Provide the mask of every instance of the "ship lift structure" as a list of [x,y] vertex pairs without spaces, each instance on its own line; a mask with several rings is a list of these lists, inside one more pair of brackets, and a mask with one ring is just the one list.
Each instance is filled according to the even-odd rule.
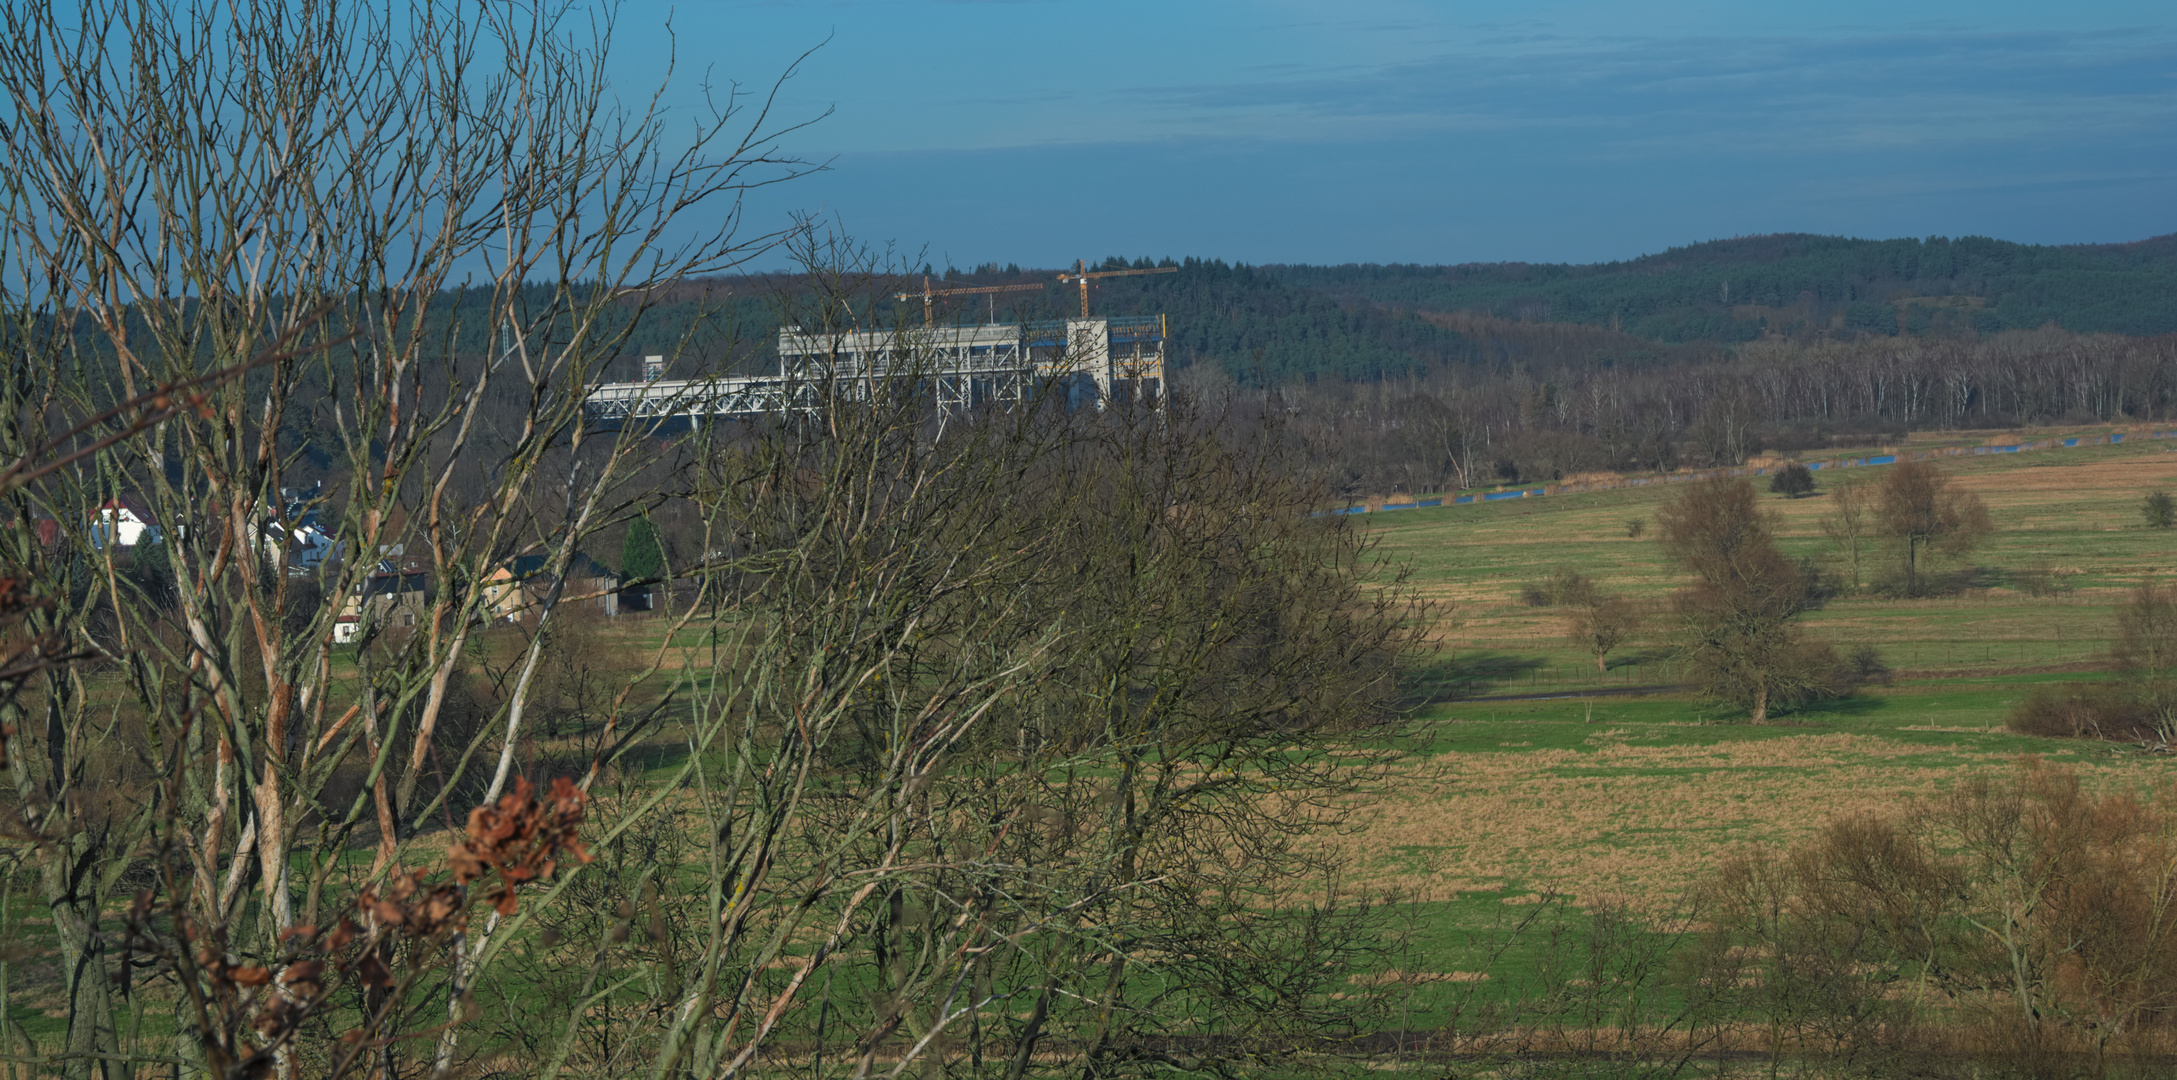
[[1091,395],[1098,410],[1126,400],[1154,403],[1164,394],[1167,323],[1164,316],[1090,317],[1087,313],[1087,282],[1092,278],[1172,271],[1176,268],[1088,271],[1082,266],[1058,280],[1080,285],[1083,317],[1012,324],[937,325],[931,317],[931,301],[936,296],[992,293],[1044,286],[989,286],[934,290],[925,279],[922,291],[900,294],[896,299],[924,301],[924,325],[897,329],[816,331],[790,325],[779,330],[777,373],[689,380],[664,380],[662,357],[647,357],[641,382],[598,384],[586,397],[585,412],[592,421],[736,419],[815,411],[825,399],[867,400],[904,387],[931,395],[938,407],[949,410],[1026,402],[1041,387],[1063,387],[1071,399]]

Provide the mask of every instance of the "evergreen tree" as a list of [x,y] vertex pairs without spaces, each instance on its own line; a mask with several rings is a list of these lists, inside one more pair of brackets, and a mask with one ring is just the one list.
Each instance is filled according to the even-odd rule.
[[662,577],[666,568],[658,530],[648,518],[639,518],[632,522],[623,542],[621,574],[628,578],[638,580],[654,580]]
[[[648,518],[637,518],[631,524],[623,542],[621,557],[623,577],[635,582],[655,583],[664,577],[666,566],[658,529]],[[623,594],[634,610],[648,610],[652,607],[653,589],[652,584],[637,584],[627,589]]]
[[1816,481],[1811,470],[1803,464],[1793,462],[1772,475],[1769,487],[1770,492],[1786,495],[1791,498],[1798,498],[1815,491]]

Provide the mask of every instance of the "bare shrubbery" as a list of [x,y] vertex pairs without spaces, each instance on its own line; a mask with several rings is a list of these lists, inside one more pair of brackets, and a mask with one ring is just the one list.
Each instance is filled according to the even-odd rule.
[[[734,1075],[778,1055],[822,1056],[812,1075],[987,1069],[1017,1077],[1058,1066],[1104,1076],[1162,1070],[1183,1053],[1187,1072],[1323,1050],[1380,1023],[1388,991],[1346,989],[1345,974],[1383,961],[1380,908],[1342,891],[1316,833],[1336,829],[1396,756],[1403,674],[1429,635],[1429,610],[1356,523],[1310,514],[1325,498],[1306,451],[1273,416],[1205,415],[1184,399],[1073,410],[1056,380],[1010,409],[943,410],[921,394],[812,389],[808,412],[704,427],[673,447],[686,486],[625,488],[628,501],[692,504],[707,561],[677,573],[691,601],[602,638],[558,590],[585,534],[557,493],[508,480],[520,538],[551,537],[557,566],[538,573],[535,623],[510,624],[489,573],[511,544],[448,551],[413,625],[332,622],[368,561],[323,590],[291,589],[284,574],[224,586],[199,567],[171,605],[92,587],[45,605],[58,647],[105,646],[96,687],[53,665],[12,675],[9,828],[32,840],[12,879],[45,898],[65,960],[69,1037],[19,1043],[31,1063],[168,1064],[236,1076],[486,1072],[507,1052],[537,1073]],[[342,542],[362,550],[372,522],[447,520],[396,503],[335,505]],[[573,742],[575,782],[539,799],[520,775]],[[564,452],[608,476],[639,431]],[[203,1041],[170,1040],[161,1026],[200,988]],[[0,549],[26,577],[55,556],[16,535]],[[224,613],[225,639],[197,633],[181,617],[202,609]],[[832,315],[867,308],[856,292],[828,296]],[[577,849],[570,807],[598,825]],[[462,807],[486,805],[451,849]],[[592,435],[571,403],[554,424]],[[150,886],[131,917],[113,903]],[[479,532],[423,532],[445,546]],[[130,934],[116,977],[115,930]],[[127,741],[102,740],[120,715]]]
[[2012,573],[2012,581],[2017,589],[2034,598],[2047,598],[2067,594],[2075,590],[2074,580],[2078,571],[2054,565],[2048,558],[2037,558]]
[[2036,688],[2007,714],[2005,727],[2017,733],[2049,737],[2107,739],[2125,741],[2153,740],[2158,733],[2152,712],[2120,686],[2102,683],[2071,683]]
[[2136,587],[2117,617],[2116,637],[2111,656],[2119,678],[2109,683],[2078,683],[2038,688],[2009,713],[2005,726],[2020,733],[2056,737],[2083,737],[2138,742],[2166,748],[2177,736],[2177,587],[2149,578]]
[[393,867],[388,875],[337,901],[327,898],[329,928],[303,923],[282,930],[276,941],[252,947],[229,918],[205,920],[190,902],[185,854],[167,849],[152,861],[157,878],[137,892],[118,924],[114,991],[124,1000],[151,994],[172,1002],[177,1040],[210,1077],[395,1075],[393,1047],[433,1038],[452,1012],[456,1020],[469,1008],[460,953],[471,921],[511,917],[521,908],[520,886],[550,881],[561,866],[592,861],[580,838],[586,796],[564,776],[539,794],[525,778],[494,802],[472,809],[460,837],[426,867]]
[[2150,576],[2135,588],[2125,607],[2118,612],[2118,631],[2112,654],[2122,677],[2140,703],[2149,710],[2163,743],[2177,740],[2177,587]]
[[1878,648],[1869,643],[1853,647],[1846,660],[1851,682],[1858,684],[1887,684],[1895,673]]
[[[1352,523],[1314,519],[1313,459],[1277,428],[1118,401],[1070,413],[1062,354],[1018,409],[938,410],[903,383],[795,386],[796,409],[667,441],[653,422],[598,423],[583,407],[664,291],[768,249],[735,239],[735,193],[797,171],[775,153],[767,98],[721,87],[708,115],[618,110],[602,47],[558,9],[23,3],[9,6],[0,93],[9,103],[0,306],[14,377],[0,382],[0,596],[5,868],[0,935],[46,952],[36,993],[66,1031],[20,1030],[26,980],[0,970],[8,1061],[53,1075],[416,1076],[489,1072],[730,1076],[810,1054],[810,1076],[931,1067],[1136,1073],[1183,1050],[1191,1071],[1320,1048],[1367,1019],[1370,996],[1333,1003],[1321,989],[1376,948],[1372,910],[1335,891],[1309,832],[1333,827],[1388,759],[1404,664],[1428,633],[1426,611]],[[697,567],[670,566],[692,596],[621,652],[619,689],[601,705],[577,626],[555,636],[586,545],[671,499],[701,534]],[[786,323],[861,331],[892,280],[812,258]],[[335,459],[315,511],[340,557],[294,564],[284,516],[302,430]],[[539,800],[514,769],[523,747],[553,722],[588,739],[579,779]],[[170,539],[136,568],[84,529],[113,497],[137,493]],[[558,825],[598,793],[593,837],[614,872],[589,874]],[[521,575],[535,635],[507,631],[504,571]],[[687,339],[656,346],[696,365]]]
[[1711,881],[1704,907],[1715,928],[1703,952],[1710,978],[1743,984],[1745,1006],[1769,1028],[1772,1046],[1858,1069],[1933,1077],[2162,1076],[2160,1057],[2177,1048],[2177,876],[2177,787],[2166,786],[2149,797],[2087,792],[2076,774],[2029,760],[2008,778],[1972,777],[1947,794],[1919,801],[1896,815],[1863,815],[1834,820],[1812,841],[1788,852],[1754,852],[1732,862]]
[[550,739],[584,732],[601,722],[611,706],[619,679],[614,677],[620,668],[600,631],[600,615],[591,609],[566,611],[543,631],[548,640],[540,660],[537,690],[541,734]]
[[1596,594],[1599,586],[1574,566],[1560,566],[1543,579],[1523,584],[1520,588],[1519,597],[1522,604],[1529,607],[1577,606],[1587,604]]

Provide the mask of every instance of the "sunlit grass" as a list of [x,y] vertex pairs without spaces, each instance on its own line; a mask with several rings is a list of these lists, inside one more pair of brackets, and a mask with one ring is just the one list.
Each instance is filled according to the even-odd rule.
[[[2177,455],[2151,442],[1946,460],[1945,466],[1988,504],[1999,530],[1960,571],[1956,594],[1922,601],[1844,594],[1806,618],[1809,631],[1844,648],[1875,645],[1897,679],[1754,728],[1684,692],[1626,693],[1676,682],[1665,640],[1642,641],[1614,655],[1607,675],[1564,638],[1564,612],[1521,604],[1521,587],[1570,565],[1619,593],[1660,602],[1679,580],[1655,543],[1654,513],[1677,490],[1668,485],[1401,512],[1368,518],[1388,553],[1413,565],[1422,589],[1449,609],[1418,709],[1428,753],[1355,819],[1362,827],[1334,843],[1370,886],[1445,905],[1465,897],[1558,890],[1586,903],[1615,900],[1658,911],[1676,907],[1718,862],[1750,844],[1793,842],[1838,814],[1886,811],[1975,771],[2007,768],[2022,755],[2040,755],[2080,768],[2096,786],[2160,783],[2167,764],[2128,747],[2032,738],[2003,731],[2004,714],[2037,684],[2102,677],[2116,607],[2141,577],[2177,568],[2177,536],[2141,525],[2138,503],[2148,490],[2177,488]],[[1824,561],[1833,581],[1849,579],[1819,527],[1830,506],[1825,494],[1794,500],[1764,494],[1787,552]],[[2038,563],[2055,570],[2069,588],[2053,596],[2029,596],[2018,572]],[[1819,474],[1823,485],[1879,479],[1878,468]],[[1643,537],[1627,536],[1628,519],[1648,521]]]

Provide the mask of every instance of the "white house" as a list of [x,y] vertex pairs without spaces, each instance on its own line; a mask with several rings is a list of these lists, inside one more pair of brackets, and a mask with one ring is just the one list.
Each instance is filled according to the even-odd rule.
[[94,546],[103,548],[109,539],[120,547],[133,547],[141,543],[159,541],[161,534],[148,509],[132,497],[107,499],[98,509],[96,521],[90,534]]

